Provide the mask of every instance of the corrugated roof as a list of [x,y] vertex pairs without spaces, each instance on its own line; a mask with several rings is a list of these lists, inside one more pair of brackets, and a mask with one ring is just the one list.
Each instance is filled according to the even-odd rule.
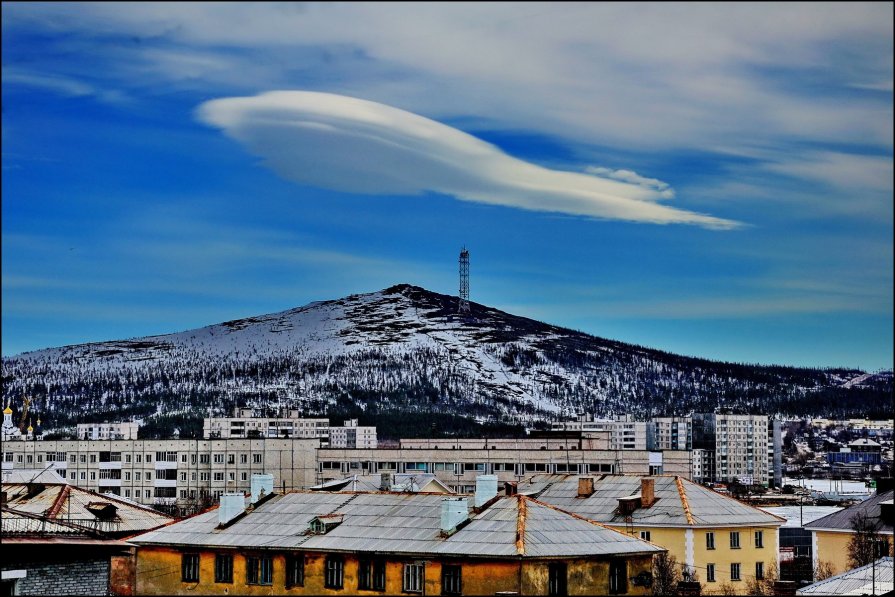
[[893,574],[893,557],[883,557],[875,562],[823,580],[798,590],[796,595],[828,595],[832,596],[847,595],[880,595],[887,594],[895,590],[895,574]]
[[[654,476],[654,503],[648,508],[638,507],[631,515],[633,525],[650,526],[699,526],[710,527],[740,525],[780,525],[786,521],[781,518],[682,478],[671,476]],[[594,493],[588,497],[578,498],[578,475],[551,476],[544,478],[535,477],[530,483],[520,484],[519,492],[536,496],[538,500],[555,505],[560,508],[606,524],[625,525],[625,516],[618,513],[618,498],[639,495],[641,490],[641,476],[614,475],[598,476],[594,477]]]
[[786,506],[762,507],[761,509],[774,515],[782,517],[788,521],[782,526],[785,528],[801,528],[820,518],[839,511],[844,508],[836,506],[790,505]]
[[[217,529],[217,511],[212,511],[130,539],[137,544],[166,544],[252,548],[302,548],[310,550],[497,557],[519,557],[582,556],[635,553],[653,553],[663,549],[535,500],[521,496],[502,496],[480,513],[471,513],[469,522],[447,538],[442,536],[440,527],[443,496],[434,494],[294,492],[274,497],[225,529]],[[338,512],[343,518],[342,523],[321,535],[307,535],[308,524],[313,518]]]
[[[151,508],[118,498],[109,494],[100,494],[72,485],[44,485],[35,495],[29,495],[28,484],[5,483],[1,486],[7,494],[7,506],[12,509],[61,521],[69,521],[97,528],[105,532],[120,534],[129,534],[149,530],[171,522],[173,518]],[[108,503],[115,507],[115,517],[108,520],[103,519],[87,508],[88,504],[97,502]]]
[[893,525],[883,522],[880,517],[880,503],[893,500],[893,490],[882,493],[878,493],[857,504],[815,520],[804,528],[811,530],[852,530],[852,519],[857,514],[863,514],[872,522],[879,522],[880,526],[879,531],[885,534],[893,534]]

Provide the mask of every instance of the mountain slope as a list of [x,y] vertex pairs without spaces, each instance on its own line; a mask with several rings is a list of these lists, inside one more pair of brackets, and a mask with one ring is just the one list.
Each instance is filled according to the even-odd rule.
[[677,414],[723,406],[758,412],[834,416],[861,416],[887,412],[892,386],[892,373],[870,374],[856,370],[750,366],[690,358],[604,339],[528,319],[472,303],[472,318],[457,317],[457,298],[401,284],[379,292],[314,303],[279,313],[226,322],[180,333],[41,350],[3,359],[3,399],[35,396],[33,408],[55,427],[93,418],[122,419],[166,413],[225,413],[235,404],[262,406],[274,403],[298,407],[308,414],[352,415],[364,418],[405,413],[458,414],[484,421],[530,424],[577,412],[598,414]]

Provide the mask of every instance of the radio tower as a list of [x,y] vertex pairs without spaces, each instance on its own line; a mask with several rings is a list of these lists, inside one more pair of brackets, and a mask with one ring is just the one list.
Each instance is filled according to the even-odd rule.
[[464,246],[460,252],[459,261],[459,269],[460,279],[459,296],[458,313],[465,314],[470,313],[469,296],[469,252]]

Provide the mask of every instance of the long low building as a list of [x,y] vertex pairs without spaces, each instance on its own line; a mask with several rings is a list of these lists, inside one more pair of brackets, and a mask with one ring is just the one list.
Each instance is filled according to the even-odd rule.
[[269,439],[228,439],[104,440],[54,440],[3,442],[3,469],[46,468],[54,470],[71,484],[101,493],[112,493],[146,505],[186,506],[214,503],[224,492],[249,491],[252,474],[273,474],[280,489],[285,490],[311,487],[316,483],[316,452],[320,439]]
[[690,478],[691,462],[690,452],[684,451],[651,452],[647,451],[620,451],[601,449],[581,449],[573,442],[566,446],[556,440],[531,439],[519,440],[486,440],[470,440],[402,440],[399,448],[353,449],[321,448],[318,452],[318,483],[344,478],[352,474],[401,473],[432,473],[455,493],[472,493],[475,489],[475,480],[478,475],[495,474],[500,482],[516,482],[539,473],[584,475],[619,474],[643,476],[669,474]]
[[530,498],[518,495],[497,495],[494,477],[490,490],[486,481],[474,498],[415,493],[293,492],[284,495],[270,494],[245,507],[243,495],[226,495],[219,508],[130,539],[137,546],[136,593],[142,595],[284,595],[288,594],[427,595],[561,595],[650,594],[652,557],[664,549]]

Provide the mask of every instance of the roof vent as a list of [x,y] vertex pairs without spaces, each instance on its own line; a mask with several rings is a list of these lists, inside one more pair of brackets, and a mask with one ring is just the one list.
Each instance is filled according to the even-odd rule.
[[245,512],[245,497],[243,493],[225,493],[221,495],[220,504],[218,511],[219,525],[221,526],[229,523]]
[[586,498],[590,496],[594,493],[594,479],[591,477],[580,477],[578,480],[578,487],[577,498]]
[[497,496],[497,475],[480,475],[476,477],[476,487],[474,504],[476,508],[480,508],[490,500]]
[[254,505],[263,497],[273,493],[273,474],[252,474],[251,479],[251,496],[250,503]]
[[448,536],[454,532],[460,524],[466,521],[469,515],[467,498],[446,498],[441,500],[441,523],[440,527],[442,536]]

